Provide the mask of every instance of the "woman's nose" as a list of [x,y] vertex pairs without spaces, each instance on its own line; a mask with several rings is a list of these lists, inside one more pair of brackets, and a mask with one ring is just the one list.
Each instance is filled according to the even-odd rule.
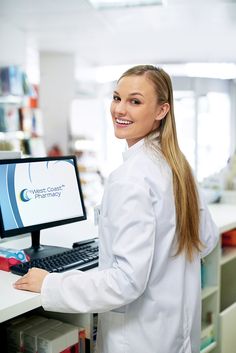
[[124,115],[126,112],[126,106],[124,102],[121,101],[117,103],[115,107],[115,113],[118,115]]

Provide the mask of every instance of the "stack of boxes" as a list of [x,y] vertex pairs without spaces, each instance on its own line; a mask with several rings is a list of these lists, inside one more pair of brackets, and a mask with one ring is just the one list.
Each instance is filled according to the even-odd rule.
[[19,321],[11,321],[7,328],[7,339],[8,353],[19,353],[21,352],[28,353],[84,353],[79,351],[79,330],[77,326],[62,322],[61,320],[48,319],[42,316],[34,315],[34,316],[23,318]]
[[43,317],[39,316],[32,316],[28,318],[21,318],[21,320],[12,320],[7,328],[7,339],[8,353],[24,352],[24,348],[23,335],[24,331],[34,326],[44,322],[48,320],[47,319]]
[[70,324],[62,323],[61,325],[54,328],[46,332],[46,330],[37,337],[37,353],[55,353],[59,352],[64,353],[79,353],[78,328]]

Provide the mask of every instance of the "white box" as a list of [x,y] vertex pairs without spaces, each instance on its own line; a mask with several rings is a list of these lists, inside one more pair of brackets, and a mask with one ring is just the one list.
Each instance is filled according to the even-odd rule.
[[37,339],[38,335],[46,331],[48,331],[62,324],[62,322],[58,320],[48,319],[48,320],[39,324],[24,330],[23,335],[23,348],[25,353],[37,353]]
[[22,350],[23,346],[23,334],[24,330],[28,329],[38,324],[43,322],[48,321],[48,319],[44,317],[35,315],[27,318],[23,318],[22,321],[18,322],[19,323],[14,323],[7,327],[7,338],[8,352],[10,353],[14,353],[19,350],[19,351]]
[[73,346],[77,345],[77,349],[78,347],[78,328],[75,326],[69,324],[63,323],[59,326],[51,330],[40,334],[37,339],[38,343],[37,348],[38,346],[38,353],[58,353],[63,351]]

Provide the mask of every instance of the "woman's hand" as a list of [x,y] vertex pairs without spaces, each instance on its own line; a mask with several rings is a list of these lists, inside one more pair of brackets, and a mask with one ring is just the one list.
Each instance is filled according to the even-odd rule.
[[31,268],[28,272],[28,273],[23,276],[13,284],[14,288],[22,290],[28,290],[26,291],[36,292],[40,293],[41,291],[42,284],[45,277],[50,273],[45,270],[36,268]]

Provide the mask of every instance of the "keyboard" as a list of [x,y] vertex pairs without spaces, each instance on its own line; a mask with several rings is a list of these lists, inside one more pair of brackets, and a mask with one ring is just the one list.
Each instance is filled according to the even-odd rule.
[[80,270],[85,271],[98,266],[98,238],[93,238],[93,239],[77,242],[73,244],[73,248],[60,253],[49,256],[42,258],[37,259],[33,259],[27,262],[14,265],[10,267],[10,271],[13,273],[21,276],[27,273],[30,268],[35,267],[47,270],[49,272],[64,272],[72,269],[76,269]]

